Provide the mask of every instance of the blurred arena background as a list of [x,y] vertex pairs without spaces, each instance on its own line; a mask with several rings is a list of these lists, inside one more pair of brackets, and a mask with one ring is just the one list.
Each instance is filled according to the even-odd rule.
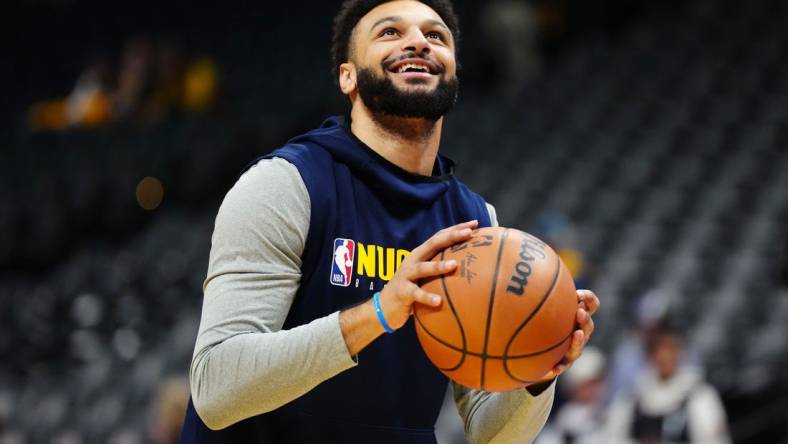
[[[330,23],[340,1],[292,0],[283,4],[222,2],[205,8],[188,2],[67,0],[9,1],[2,23],[0,206],[0,443],[175,442],[189,386],[186,377],[197,327],[213,219],[222,197],[248,162],[346,107],[329,73]],[[747,1],[515,0],[475,2],[456,1],[464,32],[460,51],[462,84],[459,105],[448,117],[442,151],[459,162],[458,175],[497,207],[501,223],[540,235],[561,250],[581,284],[595,290],[603,302],[593,342],[611,358],[645,320],[665,316],[685,333],[687,347],[723,400],[731,433],[736,443],[788,442],[788,10],[782,0]],[[440,420],[440,442],[461,440],[452,411]]]

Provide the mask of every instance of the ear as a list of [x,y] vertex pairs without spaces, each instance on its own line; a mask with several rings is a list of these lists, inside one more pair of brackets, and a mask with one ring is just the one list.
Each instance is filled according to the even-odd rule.
[[355,65],[351,62],[347,62],[340,65],[339,70],[339,85],[341,90],[344,95],[349,95],[356,90],[357,80],[357,73]]

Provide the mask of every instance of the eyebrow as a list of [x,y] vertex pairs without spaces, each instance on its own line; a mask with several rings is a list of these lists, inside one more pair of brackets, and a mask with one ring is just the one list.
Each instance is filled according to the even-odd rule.
[[[380,25],[386,22],[400,22],[404,19],[400,16],[389,16],[381,19],[374,23],[370,29],[370,33],[376,29]],[[442,22],[437,20],[431,19],[426,22],[431,25],[440,27],[448,31],[451,35],[451,32],[447,26]]]
[[426,22],[432,25],[444,28],[444,29],[450,33],[452,33],[451,32],[447,26],[442,22],[437,20],[429,20]]
[[388,22],[399,22],[403,20],[401,16],[388,16],[390,17],[385,17],[381,19],[374,23],[370,29],[370,33],[383,23]]

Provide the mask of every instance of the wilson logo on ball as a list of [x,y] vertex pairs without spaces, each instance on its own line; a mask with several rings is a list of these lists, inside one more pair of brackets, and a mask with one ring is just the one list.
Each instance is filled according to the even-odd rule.
[[516,263],[514,272],[510,278],[510,283],[507,287],[507,292],[522,296],[524,292],[524,287],[528,285],[528,278],[532,272],[532,267],[530,263],[537,258],[544,260],[546,257],[544,250],[545,244],[538,240],[527,237],[523,237],[522,241],[520,245],[519,256],[520,260]]

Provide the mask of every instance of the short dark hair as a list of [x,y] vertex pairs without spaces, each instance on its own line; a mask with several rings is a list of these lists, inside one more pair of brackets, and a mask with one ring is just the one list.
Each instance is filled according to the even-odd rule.
[[[360,20],[375,7],[395,0],[346,0],[342,4],[338,13],[334,19],[332,44],[331,49],[332,75],[336,74],[337,67],[348,60],[349,56],[350,42],[353,30]],[[459,21],[450,0],[417,0],[433,9],[443,20],[451,32],[455,43],[455,53],[456,53],[460,36]]]

